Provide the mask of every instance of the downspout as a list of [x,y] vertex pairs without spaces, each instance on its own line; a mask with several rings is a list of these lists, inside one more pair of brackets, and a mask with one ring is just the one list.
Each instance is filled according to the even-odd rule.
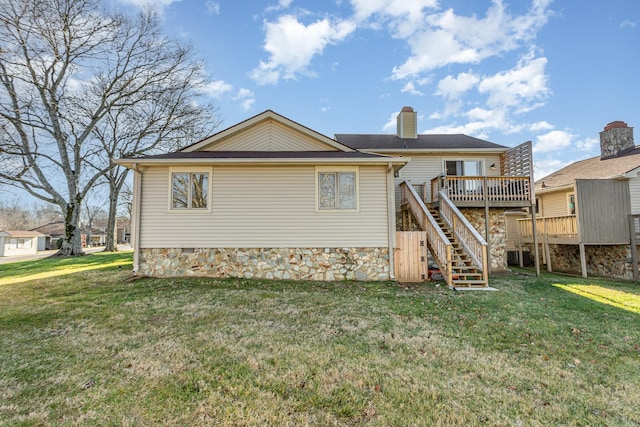
[[141,216],[141,200],[142,180],[143,174],[137,163],[134,163],[132,169],[134,172],[134,185],[132,217],[133,216],[131,235],[132,235],[132,243],[134,251],[133,260],[133,272],[135,275],[139,271],[140,255],[140,238]]
[[394,253],[396,244],[395,239],[396,218],[395,215],[395,196],[394,173],[393,164],[389,161],[387,171],[387,187],[388,231],[388,241],[389,249],[388,247],[389,261],[389,274],[391,280],[396,280],[394,264]]

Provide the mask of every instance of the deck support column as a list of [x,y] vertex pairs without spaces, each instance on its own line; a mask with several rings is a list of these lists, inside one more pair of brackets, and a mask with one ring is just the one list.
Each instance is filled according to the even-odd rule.
[[632,259],[633,278],[634,282],[639,280],[639,272],[637,243],[636,239],[635,222],[635,218],[633,215],[629,215],[630,242],[630,246]]
[[[533,241],[535,266],[536,272],[536,277],[540,277],[540,265],[538,247],[537,221],[536,214],[535,203],[531,203],[530,210],[532,221],[532,227]],[[522,250],[520,246],[521,253],[520,251],[520,256],[521,268],[522,266]]]
[[587,277],[587,268],[586,259],[585,246],[583,242],[579,243],[580,256],[581,268],[582,277],[585,278]]
[[488,183],[487,176],[484,176],[484,188],[485,210],[485,240],[487,244],[487,268],[490,272],[492,267],[491,258],[491,254],[490,231],[490,211],[489,204]]

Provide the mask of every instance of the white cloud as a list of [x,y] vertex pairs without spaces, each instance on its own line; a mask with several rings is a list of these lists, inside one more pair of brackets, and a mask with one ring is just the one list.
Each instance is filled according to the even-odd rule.
[[216,80],[208,83],[202,88],[203,92],[209,96],[215,98],[219,98],[226,93],[231,91],[234,87],[232,85],[224,81],[220,80]]
[[560,151],[565,148],[573,145],[573,140],[577,136],[566,131],[554,130],[542,135],[537,136],[537,140],[533,145],[532,153],[538,153]]
[[355,30],[355,24],[348,21],[335,21],[325,18],[308,25],[302,23],[292,15],[283,15],[275,22],[267,22],[264,49],[271,55],[268,62],[260,61],[259,66],[252,70],[251,77],[260,85],[277,83],[280,78],[289,79],[294,79],[299,75],[315,75],[308,67],[315,55],[322,54],[327,45],[338,43]]
[[545,73],[545,67],[547,62],[546,58],[533,58],[529,55],[520,60],[517,66],[511,70],[503,71],[492,76],[484,79],[479,83],[478,89],[480,93],[484,93],[489,95],[487,102],[488,106],[493,108],[502,107],[515,107],[520,110],[527,111],[541,105],[540,103],[532,103],[530,102],[545,99],[549,92],[547,85],[547,77]]
[[637,24],[638,24],[636,21],[626,20],[620,24],[620,28],[632,28],[630,29],[636,28]]
[[576,147],[580,150],[588,153],[593,151],[596,147],[600,149],[600,142],[599,138],[587,138],[583,140],[581,140],[576,142]]
[[206,8],[209,15],[219,15],[220,13],[220,5],[218,2],[211,0],[206,0],[205,5]]
[[551,130],[555,127],[549,123],[545,121],[541,121],[539,122],[533,123],[529,125],[529,130],[533,132],[543,131],[547,130]]
[[161,12],[167,7],[174,3],[181,1],[182,0],[117,0],[123,3],[129,4],[141,8],[147,7],[151,7]]
[[440,81],[435,94],[450,99],[457,99],[464,93],[476,86],[480,79],[479,77],[471,72],[466,73],[459,73],[457,77],[449,75]]
[[237,93],[233,98],[235,100],[240,102],[240,108],[245,112],[249,111],[255,103],[255,99],[253,91],[245,88],[240,88]]
[[293,1],[294,0],[279,0],[277,5],[273,5],[266,8],[267,11],[281,10],[286,9],[290,6]]
[[386,123],[382,126],[382,131],[386,133],[393,133],[395,134],[397,130],[397,117],[399,113],[398,111],[393,111],[390,115]]
[[553,158],[547,158],[543,159],[534,161],[534,180],[537,181],[566,166],[572,162],[566,162]]
[[405,84],[405,85],[401,90],[402,93],[408,93],[412,95],[418,95],[422,97],[423,93],[415,88],[415,86],[414,82],[410,81]]
[[437,0],[351,0],[351,3],[355,13],[355,20],[364,24],[367,20],[371,26],[378,27],[387,23],[393,32],[395,37],[402,38],[406,38],[410,36],[418,29],[424,26],[426,14],[425,9],[435,9],[439,6]]
[[411,50],[411,56],[401,65],[393,68],[392,77],[398,79],[410,77],[452,64],[477,63],[489,57],[516,49],[532,39],[540,28],[547,22],[549,14],[547,7],[551,0],[537,0],[525,15],[513,16],[508,13],[501,0],[493,0],[484,18],[459,16],[451,9],[425,17],[425,24],[406,37]]

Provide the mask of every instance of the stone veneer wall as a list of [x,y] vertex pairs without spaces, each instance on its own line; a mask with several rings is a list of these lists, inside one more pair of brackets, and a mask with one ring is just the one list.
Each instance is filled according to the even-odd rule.
[[170,248],[156,249],[144,248],[140,250],[139,274],[151,276],[202,276],[223,278],[228,277],[237,277],[263,279],[279,279],[333,281],[340,280],[390,280],[389,255],[388,248],[194,248]]
[[[592,276],[611,277],[630,280],[633,280],[633,270],[630,245],[600,245],[596,246],[588,245],[585,248],[585,252],[587,267],[587,275]],[[578,245],[568,245],[550,244],[551,265],[553,271],[581,274],[580,254]],[[542,250],[539,255],[542,257]]]
[[[499,209],[491,208],[489,211],[489,239],[488,241],[490,249],[491,267],[491,271],[503,271],[508,268],[507,259],[506,217],[504,209]],[[485,229],[485,209],[471,208],[460,208],[460,210],[483,238],[486,238]]]

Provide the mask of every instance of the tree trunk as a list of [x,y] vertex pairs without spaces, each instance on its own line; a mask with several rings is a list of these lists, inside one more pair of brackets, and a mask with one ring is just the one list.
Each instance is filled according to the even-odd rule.
[[79,225],[81,201],[72,200],[72,202],[63,207],[65,214],[65,236],[64,234],[62,245],[58,253],[61,256],[65,256],[84,255],[82,246],[81,231]]
[[109,207],[108,210],[108,220],[106,230],[106,235],[105,252],[114,252],[118,251],[117,245],[116,234],[117,230],[116,226],[117,208],[117,204],[119,193],[118,189],[115,185],[110,185]]

